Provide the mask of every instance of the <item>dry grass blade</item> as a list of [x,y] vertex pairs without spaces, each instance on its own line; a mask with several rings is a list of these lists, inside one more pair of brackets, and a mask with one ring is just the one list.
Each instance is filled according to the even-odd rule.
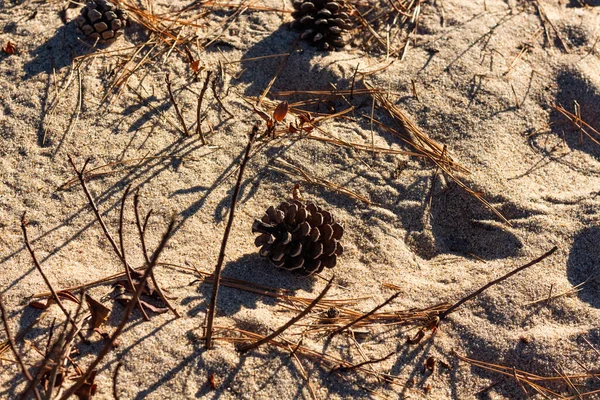
[[309,313],[320,301],[327,293],[330,289],[335,276],[332,276],[325,287],[321,292],[304,310],[294,317],[281,327],[269,335],[253,343],[243,346],[239,350],[241,353],[246,352],[256,348],[270,341],[283,333],[287,329],[297,322]]
[[397,292],[385,301],[374,308],[369,312],[357,318],[343,326],[338,328],[330,334],[333,336],[343,331],[368,318],[379,310],[387,305],[397,298],[402,292]]
[[317,136],[310,134],[304,137],[304,138],[308,139],[336,145],[340,146],[349,147],[361,151],[373,152],[377,153],[386,154],[391,154],[404,155],[416,157],[425,157],[420,153],[401,150],[390,149],[381,147],[351,142],[347,142],[337,138],[328,138]]
[[[448,153],[444,151],[444,146],[438,143],[432,139],[424,132],[414,124],[410,118],[397,106],[388,99],[383,93],[376,91],[373,96],[383,109],[385,109],[399,124],[405,133],[412,141],[408,143],[415,147],[416,151],[426,154],[431,158],[438,158],[440,163],[447,164],[450,168],[455,169],[452,158]],[[369,83],[365,82],[367,88],[373,89]],[[466,170],[462,169],[463,173]]]
[[200,94],[198,98],[197,107],[197,120],[196,133],[201,139],[203,145],[207,145],[203,134],[202,128],[202,124],[203,118],[202,120],[201,115],[202,103],[213,71],[208,71],[202,88]]
[[[376,88],[362,88],[358,89],[342,89],[320,90],[295,90],[283,91],[275,92],[274,95],[278,97],[284,97],[296,95],[310,95],[322,97],[332,97],[339,97],[353,95],[371,95],[377,93],[388,93],[383,90]],[[392,92],[391,94],[401,94]]]
[[[223,8],[227,9],[232,8],[238,8],[241,4],[238,2],[223,2],[212,0],[204,0],[202,1],[194,2],[195,6],[220,9]],[[259,11],[265,11],[281,13],[292,13],[293,9],[285,9],[250,4],[246,6],[248,10]]]
[[[200,159],[187,156],[182,156],[169,155],[165,156],[154,156],[140,157],[128,159],[112,162],[95,167],[87,169],[83,172],[83,176],[86,182],[87,182],[95,178],[102,177],[116,172],[115,168],[107,171],[100,171],[100,170],[112,168],[120,166],[126,166],[134,163],[136,164],[128,167],[132,168],[139,165],[145,161],[154,160],[168,160],[177,159],[196,162],[200,162]],[[78,181],[78,177],[77,176],[68,180],[59,186],[57,190],[66,190]]]
[[[135,290],[135,285],[132,276],[132,269],[128,265],[126,259],[126,254],[124,244],[123,226],[124,220],[124,211],[126,202],[131,186],[128,186],[125,191],[121,203],[119,221],[119,226],[118,233],[121,258],[123,262],[125,269],[127,280],[130,286],[131,290]],[[138,298],[137,302],[141,312],[145,320],[149,321],[150,319]]]
[[275,166],[271,166],[272,169],[279,171],[285,174],[299,177],[303,179],[308,183],[320,185],[332,190],[338,192],[365,203],[369,205],[373,204],[368,198],[352,191],[342,186],[336,184],[326,179],[314,177],[304,170],[292,164],[281,159],[275,160],[281,164],[282,164],[283,168]]
[[445,311],[451,305],[448,303],[442,303],[437,305],[423,309],[395,310],[387,312],[378,312],[372,313],[366,317],[356,321],[360,317],[365,316],[362,312],[338,306],[335,308],[339,314],[335,318],[321,317],[314,324],[310,325],[302,334],[318,334],[320,333],[328,335],[351,322],[357,328],[370,328],[378,326],[394,326],[405,325],[422,326],[428,321]]
[[[597,145],[600,145],[600,132],[584,121],[578,116],[570,112],[565,109],[560,105],[553,105],[553,108],[559,112],[563,115],[570,121],[584,134]],[[599,139],[594,138],[584,127],[588,129],[595,135],[599,137]]]
[[190,136],[187,126],[176,101],[173,94],[172,87],[169,74],[167,73],[165,77],[165,81],[167,86],[167,90],[169,95],[169,97],[174,108],[177,116],[179,120],[185,134],[185,136]]
[[552,293],[548,296],[539,299],[523,304],[525,306],[535,305],[543,302],[547,303],[555,299],[572,295],[582,290],[584,285],[592,280],[596,278],[596,276],[592,276],[575,286],[570,289],[557,294],[552,295]]
[[[119,224],[119,230],[120,246],[119,248],[109,231],[85,182],[84,175],[89,160],[86,160],[80,171],[76,166],[71,156],[69,156],[69,161],[75,172],[90,206],[93,210],[94,214],[113,250],[122,263],[125,269],[128,282],[132,291],[136,290],[132,278],[132,274],[133,268],[130,267],[126,260],[124,251],[122,230],[123,220],[123,214],[125,202],[130,189],[129,186],[125,192],[121,204]],[[139,300],[136,300],[145,320],[150,320],[141,303]]]
[[[42,313],[30,324],[24,328],[15,336],[14,341],[16,342],[22,339],[42,318],[45,314]],[[1,343],[0,344],[0,356],[5,355],[3,354],[10,350],[10,341],[7,340]],[[51,293],[49,291],[48,296],[51,296]]]
[[[563,381],[567,379],[571,381],[576,380],[585,380],[594,377],[600,377],[600,374],[560,374],[557,376],[541,376],[537,375],[510,367],[486,362],[466,357],[455,352],[455,356],[460,360],[468,363],[474,366],[504,375],[510,377],[515,378],[521,383],[529,386],[538,392],[553,397],[551,398],[570,399],[578,398],[575,396],[566,397],[540,384],[542,382],[554,382]],[[600,390],[582,393],[579,395],[584,396],[598,393]]]
[[[243,280],[227,277],[221,277],[221,285],[249,292],[282,300],[288,303],[296,303],[300,305],[305,305],[310,303],[313,299],[311,298],[290,296],[286,290],[278,288],[274,288]],[[62,289],[61,291],[73,292],[97,285],[113,281],[124,277],[125,273],[121,272],[91,282]],[[209,272],[170,263],[158,263],[157,266],[165,266],[197,273],[202,277],[201,283],[212,284],[214,275]],[[353,305],[366,298],[355,298],[353,299],[322,299],[318,307],[336,307]],[[51,292],[42,292],[33,295],[32,298],[39,298],[51,296]],[[143,272],[145,268],[138,268],[136,272]],[[0,347],[0,352],[5,348]],[[25,334],[21,332],[20,336]]]

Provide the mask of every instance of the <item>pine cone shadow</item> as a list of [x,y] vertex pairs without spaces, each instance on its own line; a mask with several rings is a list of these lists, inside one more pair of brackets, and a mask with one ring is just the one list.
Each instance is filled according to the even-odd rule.
[[567,276],[572,285],[576,286],[584,283],[581,289],[578,293],[580,300],[587,303],[596,308],[600,308],[600,248],[598,245],[600,242],[600,226],[593,226],[581,230],[576,236],[570,251],[567,263]]
[[[222,272],[222,278],[231,278],[269,287],[275,289],[283,289],[287,295],[294,295],[298,290],[311,291],[314,285],[315,278],[303,277],[274,267],[256,253],[249,253],[236,260],[228,262],[224,265]],[[256,309],[261,304],[273,306],[277,301],[274,297],[264,296],[244,290],[229,287],[222,285],[219,290],[218,315],[223,316],[232,316],[243,309]],[[202,284],[199,289],[204,302],[187,313],[195,315],[202,311],[208,304],[212,290],[212,284]]]
[[[558,90],[555,100],[556,104],[561,106],[571,113],[575,114],[574,104],[575,100],[579,105],[582,120],[597,130],[600,130],[600,108],[597,107],[600,102],[600,88],[580,71],[575,69],[568,69],[560,72],[557,76],[556,81],[558,86]],[[578,128],[561,113],[557,110],[553,109],[550,115],[550,125],[553,133],[564,138],[567,145],[572,149],[581,150],[600,160],[600,146],[585,135],[580,132]],[[585,129],[595,140],[600,141],[600,136],[593,134],[590,129]]]
[[[305,90],[332,90],[330,82],[335,82],[338,88],[344,88],[348,86],[348,80],[335,75],[329,67],[328,63],[318,61],[310,62],[314,59],[321,59],[328,56],[330,52],[318,50],[303,41],[299,41],[296,47],[293,42],[298,38],[298,33],[290,29],[288,24],[283,24],[274,32],[248,49],[242,58],[248,61],[242,61],[241,69],[245,70],[239,79],[239,82],[249,84],[244,93],[247,96],[259,96],[268,85],[277,72],[282,62],[285,63],[271,89],[270,93],[275,95],[280,91]],[[258,59],[254,58],[278,54],[285,54],[293,52],[286,62],[284,56]],[[289,101],[295,101],[294,96],[285,98]]]
[[476,199],[453,183],[450,183],[444,191],[434,195],[431,210],[431,228],[436,244],[436,248],[443,253],[450,252],[473,255],[486,260],[504,258],[518,254],[519,250],[522,246],[521,240],[507,229],[490,211]]
[[24,65],[24,69],[25,75],[22,79],[29,79],[36,76],[41,73],[51,74],[55,69],[57,73],[64,67],[71,65],[73,58],[89,51],[89,48],[77,40],[77,36],[73,24],[66,24],[59,27],[54,33],[52,37],[32,51],[33,59]]

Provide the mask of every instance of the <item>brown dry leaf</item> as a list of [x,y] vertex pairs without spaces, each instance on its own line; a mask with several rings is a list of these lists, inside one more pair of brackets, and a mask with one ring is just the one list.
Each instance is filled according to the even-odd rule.
[[3,48],[2,49],[4,53],[9,55],[13,55],[17,53],[17,49],[16,44],[12,43],[13,42],[8,41],[5,47]]
[[275,109],[273,115],[273,119],[274,117],[275,121],[280,122],[284,119],[288,112],[289,106],[287,101],[282,101],[284,102],[279,103]]
[[157,314],[160,314],[165,313],[169,311],[169,308],[167,307],[158,307],[146,302],[142,300],[139,300],[140,304],[145,308]]
[[91,314],[91,321],[93,328],[99,328],[107,319],[110,313],[110,309],[105,306],[101,303],[94,299],[90,296],[86,294],[85,297],[86,302],[90,310]]
[[[165,313],[169,311],[168,307],[158,307],[140,299],[139,302],[141,306],[145,309],[152,311],[153,313],[160,314]],[[116,300],[120,302],[125,307],[132,298],[131,294],[124,293],[115,297]]]
[[31,307],[44,310],[48,308],[49,306],[53,301],[52,299],[48,299],[46,303],[45,303],[38,301],[33,301],[28,305]]
[[[40,301],[33,301],[28,305],[34,308],[45,310],[53,304],[55,303],[54,298],[50,297],[46,300],[46,304]],[[56,293],[61,300],[67,300],[75,302],[77,304],[79,304],[79,299],[71,293],[67,291],[61,291]]]
[[207,384],[214,390],[216,390],[218,385],[214,373],[211,373],[209,376]]
[[200,61],[198,60],[194,60],[196,61],[192,61],[190,64],[191,69],[196,73],[199,72],[200,68]]

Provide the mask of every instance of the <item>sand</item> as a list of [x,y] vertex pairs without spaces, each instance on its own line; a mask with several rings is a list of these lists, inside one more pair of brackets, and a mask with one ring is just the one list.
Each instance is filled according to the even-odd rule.
[[[362,298],[352,308],[366,312],[395,293],[381,284],[399,285],[402,295],[384,310],[403,310],[456,301],[490,281],[558,246],[558,251],[543,262],[495,286],[462,306],[418,345],[406,345],[405,337],[416,333],[417,327],[374,327],[361,340],[362,350],[370,360],[398,351],[393,357],[372,366],[375,371],[395,375],[397,384],[386,384],[362,373],[330,374],[331,368],[300,356],[316,398],[526,398],[517,380],[461,362],[456,354],[545,376],[599,371],[600,359],[585,341],[600,349],[600,227],[600,145],[584,136],[552,106],[558,103],[573,114],[576,100],[583,120],[600,130],[600,53],[597,44],[600,12],[597,1],[474,1],[447,0],[422,2],[418,28],[402,60],[396,55],[387,60],[383,49],[364,50],[358,38],[340,52],[321,52],[300,41],[266,97],[278,101],[310,98],[276,96],[283,90],[349,89],[355,70],[380,70],[363,79],[390,92],[390,99],[471,173],[458,176],[508,218],[509,226],[425,160],[404,155],[366,152],[288,135],[272,140],[260,140],[246,170],[222,275],[290,290],[296,295],[315,298],[335,271],[336,277],[328,298]],[[142,210],[154,209],[147,233],[150,247],[155,248],[173,212],[177,219],[175,233],[161,258],[165,262],[212,271],[217,261],[239,163],[252,125],[260,119],[242,97],[260,95],[281,65],[282,57],[238,62],[242,59],[290,52],[298,34],[288,29],[289,12],[246,10],[205,51],[191,50],[203,69],[215,71],[227,111],[215,103],[211,89],[207,94],[206,146],[196,137],[184,138],[166,90],[164,75],[169,72],[177,100],[190,127],[194,124],[197,97],[206,73],[196,82],[185,55],[176,53],[144,66],[129,78],[120,95],[101,105],[119,58],[88,56],[76,70],[72,58],[95,51],[77,40],[72,23],[65,26],[58,13],[66,2],[0,2],[0,44],[17,43],[17,55],[0,54],[0,229],[1,289],[14,335],[42,313],[28,305],[33,294],[48,290],[24,246],[19,218],[26,211],[32,244],[56,289],[82,284],[124,270],[105,238],[78,184],[58,188],[74,177],[68,155],[79,165],[89,158],[89,168],[136,159],[101,171],[108,172],[87,182],[110,229],[116,236],[121,198],[128,184],[142,195]],[[208,351],[201,340],[212,285],[197,283],[195,273],[159,266],[156,276],[183,317],[161,313],[144,322],[138,310],[98,371],[96,399],[112,398],[114,368],[122,362],[116,386],[121,399],[206,398],[312,398],[297,362],[285,351],[266,346],[242,356],[231,343],[219,341]],[[275,269],[257,255],[250,226],[268,207],[290,197],[294,184],[301,183],[304,198],[332,211],[345,224],[344,253],[335,269],[322,272],[325,279],[300,277]],[[298,313],[270,298],[231,288],[221,288],[216,324],[267,334]],[[345,141],[400,150],[411,150],[396,137],[367,123],[373,99],[363,95],[348,101],[357,108],[349,117],[324,121],[322,130]],[[65,319],[55,304],[17,346],[29,363],[39,361],[53,320]],[[306,335],[303,345],[357,363],[364,360],[345,334],[330,340],[319,335]],[[372,205],[275,170],[280,158],[369,199]],[[17,398],[26,382],[15,364],[2,360],[0,398]],[[144,265],[131,207],[125,212],[126,253],[133,266]],[[87,291],[113,309],[105,329],[110,333],[120,321],[124,307],[107,297],[114,287],[105,283]],[[199,19],[198,38],[210,37],[233,12],[223,8]],[[77,363],[84,369],[105,342],[91,333],[92,345],[78,345]],[[147,39],[143,28],[133,27],[109,49],[126,49]],[[155,13],[180,10],[186,2],[155,1]],[[345,110],[349,104],[340,98],[320,106],[320,112]],[[579,392],[598,390],[598,380],[577,380]],[[564,396],[577,394],[563,382],[548,386]],[[377,108],[374,116],[397,130],[398,124]],[[424,363],[430,356],[439,361],[434,374],[424,372]],[[261,6],[291,9],[287,1],[261,1]],[[584,281],[580,291],[533,304],[528,303],[570,291]],[[282,335],[296,343],[299,327]],[[207,383],[213,373],[217,389]],[[528,386],[530,396],[541,398]]]

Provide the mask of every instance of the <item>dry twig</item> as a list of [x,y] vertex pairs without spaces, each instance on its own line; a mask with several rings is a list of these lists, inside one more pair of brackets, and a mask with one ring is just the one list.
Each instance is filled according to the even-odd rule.
[[[21,228],[23,233],[25,244],[39,273],[50,290],[52,297],[66,317],[72,325],[76,326],[75,322],[61,301],[59,296],[53,287],[43,270],[28,239],[26,214],[24,213],[21,219]],[[79,333],[80,338],[86,343],[89,341],[82,335],[84,334]]]
[[255,125],[253,128],[249,138],[245,153],[240,165],[238,177],[232,196],[227,226],[226,226],[216,267],[215,267],[213,287],[209,309],[207,314],[206,337],[206,348],[212,348],[212,332],[218,294],[221,277],[221,272],[224,260],[227,243],[235,215],[235,211],[243,176],[255,138],[258,132],[258,125]]
[[123,330],[143,290],[148,279],[171,235],[175,224],[174,216],[170,222],[166,231],[160,243],[151,257],[151,261],[144,273],[136,290],[132,299],[128,302],[121,320],[119,324],[111,336],[92,363],[88,367],[86,371],[62,396],[60,400],[68,400],[88,379],[102,360],[108,353],[113,346],[117,338]]

